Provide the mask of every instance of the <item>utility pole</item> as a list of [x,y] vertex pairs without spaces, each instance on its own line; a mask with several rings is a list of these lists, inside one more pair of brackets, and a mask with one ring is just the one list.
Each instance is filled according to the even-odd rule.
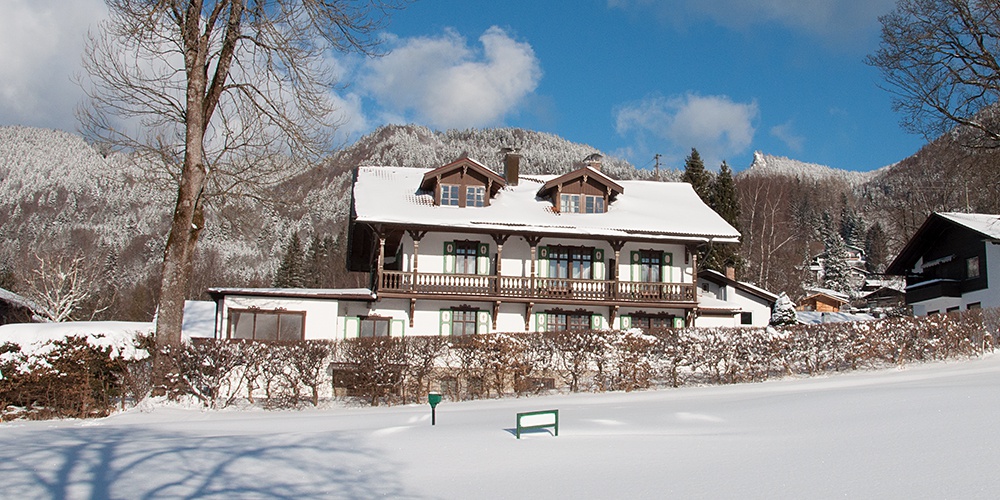
[[655,167],[655,177],[657,181],[660,181],[660,175],[659,168],[660,164],[659,162],[661,157],[662,156],[658,153],[654,155]]

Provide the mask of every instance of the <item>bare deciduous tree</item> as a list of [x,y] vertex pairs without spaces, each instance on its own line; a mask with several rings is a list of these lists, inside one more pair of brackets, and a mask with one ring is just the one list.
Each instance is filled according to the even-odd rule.
[[332,51],[359,51],[370,55],[377,45],[376,33],[392,10],[406,0],[106,0],[110,17],[89,38],[84,57],[85,76],[81,81],[91,101],[80,112],[84,131],[94,140],[123,147],[163,168],[163,179],[172,181],[178,192],[164,254],[155,339],[160,346],[180,343],[184,299],[197,241],[205,223],[205,200],[212,195],[245,194],[249,185],[272,182],[293,167],[314,160],[329,149],[338,118],[330,91],[335,81],[326,57]]
[[865,61],[882,72],[889,91],[895,94],[893,105],[896,111],[903,113],[903,127],[932,139],[959,125],[964,125],[979,132],[975,146],[1000,147],[1000,115],[994,107],[1000,95],[1000,8],[999,0],[899,0],[894,11],[879,18],[882,25],[882,39],[879,49]]
[[[87,304],[92,304],[100,292],[101,280],[101,269],[89,264],[82,254],[68,255],[64,253],[42,256],[36,253],[37,266],[32,271],[33,277],[27,284],[30,296],[35,300],[42,314],[51,321],[60,322],[78,318],[77,313]],[[108,308],[111,301],[109,296],[108,300],[98,301],[88,319],[92,319],[97,314]]]

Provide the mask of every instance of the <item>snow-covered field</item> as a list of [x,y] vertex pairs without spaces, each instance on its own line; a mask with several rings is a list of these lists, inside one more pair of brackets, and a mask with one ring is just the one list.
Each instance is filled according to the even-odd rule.
[[[333,408],[298,411],[212,411],[152,405],[96,421],[19,422],[0,424],[0,496],[7,498],[546,498],[996,498],[1000,493],[1000,435],[994,421],[1000,409],[1000,355],[983,359],[911,366],[900,369],[732,386],[698,387],[634,393],[586,394],[465,402],[442,402],[437,411],[437,426],[431,427],[429,407]],[[513,434],[515,412],[559,408],[561,424],[558,438],[543,430],[516,440]]]

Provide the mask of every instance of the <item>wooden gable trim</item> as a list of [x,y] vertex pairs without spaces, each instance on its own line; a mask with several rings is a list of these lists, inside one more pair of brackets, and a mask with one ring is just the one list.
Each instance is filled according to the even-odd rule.
[[596,169],[589,167],[583,167],[555,178],[545,183],[540,190],[538,194],[543,196],[551,191],[551,190],[585,177],[589,179],[593,179],[598,183],[604,186],[609,199],[614,197],[624,192],[624,188],[606,175]]
[[504,178],[471,158],[465,157],[456,160],[452,162],[429,171],[423,176],[420,186],[421,190],[434,192],[436,190],[438,181],[441,177],[451,173],[456,170],[463,169],[471,170],[479,174],[487,179],[486,185],[492,198],[501,188],[506,187],[506,182]]

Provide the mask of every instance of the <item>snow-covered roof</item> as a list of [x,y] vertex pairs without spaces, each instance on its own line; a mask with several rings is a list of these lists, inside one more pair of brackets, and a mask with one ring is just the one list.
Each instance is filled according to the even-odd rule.
[[333,298],[347,300],[375,300],[376,296],[370,289],[364,288],[336,289],[284,288],[209,288],[208,293],[215,299],[227,295],[256,296],[305,298]]
[[811,324],[834,323],[875,320],[874,316],[866,314],[857,314],[838,312],[799,311],[795,311],[799,324]]
[[551,234],[584,235],[614,238],[642,238],[699,241],[738,242],[739,232],[701,201],[689,184],[646,181],[619,181],[623,191],[603,214],[556,213],[552,209],[552,203],[536,196],[543,184],[558,177],[551,175],[522,176],[518,185],[503,187],[487,207],[468,207],[434,206],[432,193],[419,191],[419,186],[428,169],[393,167],[359,167],[354,190],[354,208],[357,222],[389,223],[420,227],[460,228],[481,231],[518,231]]
[[992,239],[1000,239],[1000,215],[950,212],[937,213],[942,217],[955,223],[961,225],[978,232]]
[[32,311],[39,311],[41,308],[31,300],[3,288],[0,288],[0,300],[4,301],[17,306],[24,307]]
[[736,288],[769,301],[773,303],[777,301],[779,296],[752,284],[728,278],[725,274],[712,269],[703,269],[698,272],[700,278],[708,279],[717,282],[727,283]]
[[808,287],[804,289],[809,295],[805,298],[808,298],[817,295],[824,295],[841,301],[846,303],[850,301],[850,297],[843,293],[835,290],[817,287]]

